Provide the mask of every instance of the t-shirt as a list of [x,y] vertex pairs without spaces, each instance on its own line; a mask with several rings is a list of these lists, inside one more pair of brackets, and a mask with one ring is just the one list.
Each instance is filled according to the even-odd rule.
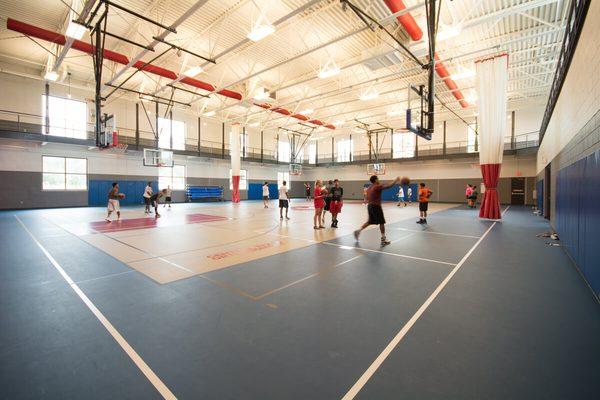
[[326,187],[327,193],[325,197],[329,199],[331,199],[332,195],[332,192],[333,186],[328,184]]
[[153,191],[151,186],[146,186],[145,189],[143,197],[147,198],[151,198]]
[[262,186],[262,194],[263,196],[267,196],[268,198],[269,194],[269,188],[267,184],[266,184]]
[[381,198],[383,187],[383,185],[379,184],[373,184],[367,188],[367,198],[368,204],[375,205],[381,205]]
[[402,198],[403,196],[404,198],[404,191],[402,187],[400,187],[399,190],[398,196]]
[[467,197],[471,196],[473,189],[471,187],[467,187],[466,190],[465,194],[466,194]]
[[172,191],[170,188],[167,188],[166,191],[166,197],[171,197]]
[[432,193],[430,189],[426,187],[424,188],[420,188],[419,191],[419,202],[428,202],[430,197]]
[[118,190],[115,186],[115,188],[113,188],[109,191],[108,196],[109,199],[118,199]]
[[279,188],[279,199],[282,200],[288,200],[287,193],[287,186],[284,185]]
[[343,192],[343,188],[341,187],[332,187],[331,192],[332,197],[332,201],[340,201],[342,200]]

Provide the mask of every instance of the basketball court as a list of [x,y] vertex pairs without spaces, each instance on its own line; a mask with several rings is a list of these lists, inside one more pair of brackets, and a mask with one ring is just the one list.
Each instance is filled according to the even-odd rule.
[[72,0],[49,2],[5,0],[0,2],[0,228],[0,399],[592,399],[600,392],[600,284],[597,199],[600,194],[600,82],[597,78],[600,2],[583,1],[243,0]]

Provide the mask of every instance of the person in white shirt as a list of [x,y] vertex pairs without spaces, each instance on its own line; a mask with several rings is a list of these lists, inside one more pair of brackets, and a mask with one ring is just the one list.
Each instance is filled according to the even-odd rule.
[[172,191],[169,184],[166,190],[165,197],[165,202],[163,206],[164,209],[168,203],[169,209],[171,208],[172,196],[171,198],[172,192]]
[[269,194],[269,188],[268,183],[269,182],[265,181],[262,187],[262,193],[264,208],[268,208]]
[[151,207],[151,197],[153,194],[153,190],[151,186],[152,182],[148,182],[146,187],[145,188],[143,196],[145,204],[145,213],[147,214],[151,214],[150,205]]
[[412,188],[409,186],[407,190],[407,195],[406,197],[409,203],[413,202],[412,201]]
[[399,188],[398,197],[398,201],[399,199],[397,206],[399,207],[403,202],[403,204],[406,208],[407,204],[404,195],[404,190],[402,186],[400,186]]
[[286,181],[283,181],[282,185],[279,189],[279,203],[280,215],[280,219],[283,219],[283,208],[285,208],[285,216],[286,220],[289,220],[288,214],[289,202],[290,199],[286,184]]

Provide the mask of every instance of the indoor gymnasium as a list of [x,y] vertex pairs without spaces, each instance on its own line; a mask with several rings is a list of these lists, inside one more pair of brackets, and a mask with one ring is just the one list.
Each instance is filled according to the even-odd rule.
[[0,0],[0,399],[212,399],[223,400],[552,399],[594,399],[600,392],[600,45],[600,0]]

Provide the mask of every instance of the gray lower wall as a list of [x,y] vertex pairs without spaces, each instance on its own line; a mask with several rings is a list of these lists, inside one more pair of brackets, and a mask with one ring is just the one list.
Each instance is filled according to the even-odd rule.
[[42,174],[38,172],[4,171],[0,171],[0,180],[2,187],[0,191],[0,209],[48,208],[59,207],[72,207],[87,206],[88,202],[88,191],[54,191],[42,190]]
[[[479,186],[482,180],[464,179],[429,179],[424,182],[430,187],[433,192],[432,201],[437,202],[461,202],[465,201],[465,188],[468,183]],[[347,199],[363,199],[363,186],[369,181],[365,179],[360,181],[341,181],[340,183],[344,190],[344,197]],[[511,200],[511,178],[501,178],[498,185],[501,203],[506,204],[510,204]],[[526,204],[533,205],[532,193],[535,186],[536,177],[526,177]],[[304,189],[303,182],[297,182],[295,181],[291,191],[292,197],[304,197]],[[313,182],[309,182],[312,192]]]

